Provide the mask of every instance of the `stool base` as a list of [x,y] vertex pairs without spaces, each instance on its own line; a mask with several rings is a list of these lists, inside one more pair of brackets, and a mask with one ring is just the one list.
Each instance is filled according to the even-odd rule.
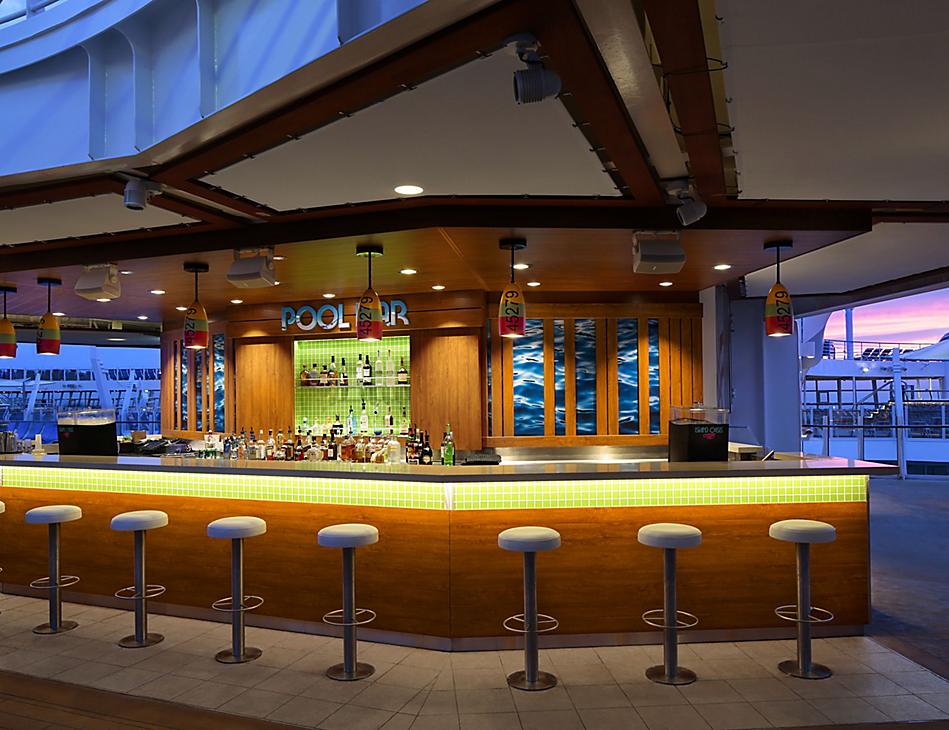
[[262,650],[254,647],[246,647],[241,655],[235,656],[232,650],[222,650],[215,655],[215,660],[221,663],[232,664],[246,663],[254,660],[258,658],[262,655]]
[[49,623],[44,623],[33,628],[33,633],[43,635],[49,635],[63,633],[70,631],[78,627],[79,624],[75,621],[67,620],[62,620],[58,629],[53,629]]
[[510,687],[525,691],[541,691],[550,689],[556,686],[558,681],[556,676],[550,673],[542,671],[537,671],[537,680],[533,682],[528,681],[526,671],[517,671],[507,676],[507,682]]
[[655,665],[647,669],[645,674],[648,679],[656,683],[668,685],[687,685],[696,681],[696,674],[691,670],[681,667],[677,667],[675,674],[671,677],[666,674],[666,669],[664,665]]
[[784,674],[798,678],[815,680],[829,678],[833,673],[827,666],[812,662],[808,672],[801,671],[798,661],[794,660],[787,660],[779,663],[778,668]]
[[117,645],[123,648],[142,648],[154,645],[163,641],[165,637],[161,634],[157,633],[147,633],[143,641],[139,642],[134,635],[127,636],[118,641]]
[[355,671],[347,674],[344,663],[340,663],[332,666],[326,670],[325,674],[328,678],[339,681],[352,681],[364,679],[374,674],[375,668],[372,664],[357,662],[355,666]]

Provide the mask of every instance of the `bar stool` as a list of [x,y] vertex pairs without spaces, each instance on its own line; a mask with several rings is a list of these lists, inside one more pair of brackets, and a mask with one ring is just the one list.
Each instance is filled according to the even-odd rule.
[[378,528],[367,524],[351,523],[328,526],[320,529],[316,538],[320,546],[342,549],[342,592],[343,608],[325,614],[322,619],[325,623],[343,627],[343,639],[344,661],[327,669],[325,675],[332,679],[342,681],[360,680],[371,676],[376,669],[373,665],[357,662],[357,648],[356,627],[373,621],[376,617],[376,613],[368,609],[355,608],[355,548],[378,543]]
[[259,648],[247,647],[245,643],[245,612],[258,608],[265,602],[260,596],[244,595],[243,588],[243,540],[266,533],[267,528],[265,520],[251,516],[236,516],[215,520],[207,525],[207,537],[231,540],[231,596],[218,600],[211,605],[214,610],[231,613],[232,635],[231,649],[218,652],[214,658],[220,663],[243,663],[252,661],[261,656],[262,652]]
[[55,634],[65,632],[77,628],[78,622],[62,619],[62,589],[78,582],[79,576],[60,576],[60,524],[81,519],[83,511],[76,505],[50,505],[30,509],[25,514],[25,523],[30,524],[48,524],[48,564],[49,576],[32,581],[30,588],[49,590],[49,622],[34,627],[33,632],[37,634]]
[[695,615],[677,609],[676,581],[676,553],[678,549],[697,547],[702,543],[702,533],[697,527],[674,523],[655,523],[646,525],[639,529],[637,539],[643,545],[664,549],[664,608],[646,611],[642,615],[643,621],[651,626],[663,629],[663,664],[650,667],[646,671],[646,677],[656,683],[671,685],[686,685],[696,681],[696,673],[678,665],[678,630],[695,627],[699,621]]
[[508,675],[507,682],[512,688],[527,691],[540,691],[553,688],[558,682],[556,675],[539,670],[538,634],[555,630],[560,625],[556,618],[537,612],[536,577],[536,553],[557,549],[561,543],[561,536],[556,530],[535,526],[521,526],[502,531],[498,536],[498,546],[505,550],[523,553],[523,576],[524,612],[507,618],[502,623],[505,629],[518,633],[523,633],[525,637],[524,653],[525,669]]
[[113,531],[134,532],[134,585],[121,589],[114,594],[119,599],[134,601],[134,634],[123,638],[117,642],[119,646],[125,648],[138,648],[150,646],[161,642],[165,637],[158,633],[149,633],[147,629],[147,600],[164,594],[165,586],[145,583],[145,559],[146,531],[163,527],[168,524],[168,516],[165,512],[157,510],[142,510],[122,513],[113,517],[110,524]]
[[833,674],[827,666],[812,662],[811,625],[832,621],[835,617],[831,612],[811,605],[810,582],[810,561],[809,548],[811,544],[835,542],[837,532],[834,526],[825,522],[802,519],[790,519],[773,523],[769,529],[769,537],[796,544],[797,604],[781,606],[775,609],[776,615],[783,619],[797,623],[797,659],[779,662],[778,668],[784,673],[794,677],[808,679],[825,679]]

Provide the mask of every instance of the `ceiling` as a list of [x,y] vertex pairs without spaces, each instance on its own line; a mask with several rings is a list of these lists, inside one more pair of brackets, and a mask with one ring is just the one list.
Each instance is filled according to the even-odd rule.
[[618,196],[612,181],[561,103],[555,99],[528,105],[515,104],[512,89],[512,71],[523,66],[508,48],[470,63],[323,128],[210,175],[204,181],[281,211],[395,198],[395,185],[410,183],[422,186],[429,195],[539,195]]
[[[871,232],[861,234],[826,248],[801,255],[781,265],[781,281],[795,294],[841,293],[900,278],[949,266],[949,232],[944,224],[908,223],[882,223],[876,225]],[[774,265],[745,276],[748,296],[765,296],[773,283],[775,275]]]
[[0,211],[0,244],[5,245],[57,239],[146,228],[153,228],[191,222],[195,220],[151,205],[141,211],[128,210],[124,205],[122,195],[104,194]]
[[[771,257],[762,248],[763,231],[685,231],[682,240],[689,260],[678,275],[663,277],[632,273],[632,235],[627,229],[549,229],[427,228],[372,237],[385,245],[385,255],[373,263],[374,286],[382,294],[436,293],[430,288],[435,284],[445,285],[445,294],[462,290],[501,291],[509,276],[507,253],[498,250],[498,239],[512,235],[526,236],[529,247],[516,258],[531,265],[529,270],[517,273],[519,282],[540,281],[542,286],[527,289],[529,298],[567,292],[586,292],[589,301],[641,291],[671,301],[694,298],[697,290],[763,267]],[[174,307],[188,305],[193,297],[193,279],[181,268],[187,258],[208,262],[211,272],[201,276],[201,299],[210,312],[223,312],[232,299],[243,299],[246,305],[321,299],[323,292],[332,292],[340,298],[357,297],[366,287],[366,261],[353,255],[355,244],[366,239],[352,237],[279,245],[275,252],[287,259],[276,264],[280,287],[238,290],[224,279],[233,258],[231,251],[116,262],[134,273],[122,277],[122,297],[106,304],[81,299],[71,291],[81,268],[75,266],[17,273],[6,277],[20,288],[10,299],[10,312],[36,315],[46,310],[46,291],[35,283],[37,274],[61,276],[65,286],[53,291],[53,309],[75,317],[132,320],[144,315],[150,322],[175,321],[182,316]],[[791,231],[801,253],[853,234],[845,232]],[[726,272],[714,271],[713,265],[728,262],[734,267]],[[675,283],[671,288],[660,288],[658,282],[667,278]],[[398,272],[407,266],[419,272],[409,277]],[[166,295],[150,295],[152,289],[166,289]]]
[[916,0],[896,4],[887,0],[716,0],[724,59],[728,64],[725,77],[742,198],[833,200],[949,200],[949,151],[945,130],[949,109],[949,4],[943,0]]

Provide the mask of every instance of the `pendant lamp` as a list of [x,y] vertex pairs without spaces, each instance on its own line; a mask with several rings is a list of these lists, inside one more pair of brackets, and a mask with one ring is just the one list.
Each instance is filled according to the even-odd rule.
[[367,257],[368,275],[368,287],[363,294],[357,306],[356,315],[356,325],[357,339],[361,341],[372,342],[381,340],[383,335],[383,319],[380,299],[372,286],[372,258],[383,255],[383,245],[374,243],[363,243],[356,246],[356,255]]
[[209,264],[201,262],[186,262],[183,270],[194,274],[194,301],[186,313],[184,324],[184,347],[187,349],[200,350],[208,348],[209,338],[208,317],[205,309],[199,301],[198,286],[198,273],[206,273],[209,269]]
[[0,285],[0,289],[3,293],[3,318],[0,322],[0,358],[4,359],[15,358],[17,350],[17,345],[15,331],[12,323],[7,317],[7,293],[15,294],[17,290],[16,286],[8,285]]
[[52,277],[39,277],[36,283],[47,286],[47,311],[40,320],[36,343],[37,354],[46,355],[56,355],[60,354],[61,336],[58,318],[52,314],[51,299],[51,288],[61,286],[61,279]]
[[504,238],[499,243],[499,247],[503,250],[510,250],[510,282],[503,291],[500,299],[498,319],[500,336],[513,339],[524,337],[526,324],[526,306],[523,292],[515,280],[515,252],[525,249],[528,243],[522,238]]
[[776,257],[776,279],[767,296],[765,307],[765,332],[768,337],[783,337],[793,335],[794,321],[791,296],[786,287],[781,283],[780,278],[781,248],[792,248],[792,242],[788,240],[779,240],[766,243],[763,247],[767,250],[774,249]]

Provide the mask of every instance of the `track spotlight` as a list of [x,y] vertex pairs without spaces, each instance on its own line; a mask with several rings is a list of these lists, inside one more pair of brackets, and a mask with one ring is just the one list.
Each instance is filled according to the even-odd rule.
[[124,191],[124,204],[127,209],[139,211],[144,210],[148,203],[149,198],[160,191],[162,187],[158,184],[146,179],[136,178],[127,180]]
[[550,98],[556,97],[561,92],[561,79],[557,73],[545,67],[538,52],[538,42],[532,35],[524,33],[509,38],[507,42],[515,42],[517,57],[525,64],[527,68],[515,70],[513,78],[513,89],[516,103],[523,104],[538,102]]
[[675,212],[678,219],[683,226],[689,226],[703,218],[707,212],[707,205],[699,198],[697,194],[688,194],[678,196],[681,203]]

